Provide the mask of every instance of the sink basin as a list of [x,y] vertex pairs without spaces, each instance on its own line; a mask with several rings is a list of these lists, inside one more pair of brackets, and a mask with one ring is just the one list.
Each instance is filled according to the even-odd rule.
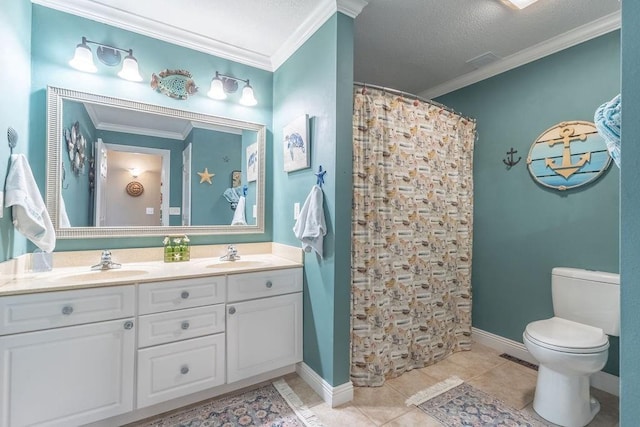
[[262,261],[245,261],[239,260],[241,261],[223,261],[212,264],[205,266],[208,268],[226,269],[247,268],[265,266],[269,263]]
[[111,269],[113,270],[100,270],[85,272],[72,273],[56,275],[55,280],[71,280],[75,281],[96,280],[125,279],[124,278],[139,276],[149,272],[145,270],[143,270]]

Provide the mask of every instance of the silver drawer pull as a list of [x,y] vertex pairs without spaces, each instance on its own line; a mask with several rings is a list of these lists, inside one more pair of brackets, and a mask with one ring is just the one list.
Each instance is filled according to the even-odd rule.
[[268,288],[272,288],[273,285],[271,281],[267,281],[266,283],[266,287]]
[[182,321],[181,327],[183,330],[187,330],[190,326],[189,322],[188,321],[184,321],[183,323]]
[[180,372],[181,374],[186,375],[189,371],[188,365],[187,367],[186,365],[181,367]]
[[65,315],[69,315],[73,313],[73,307],[71,306],[64,306],[62,310],[62,314]]
[[129,330],[133,328],[133,322],[131,321],[126,321],[124,324],[124,329]]
[[184,299],[190,298],[189,297],[190,295],[188,291],[183,291],[181,294],[181,298]]
[[236,311],[235,307],[230,307],[228,311],[230,315],[231,314],[232,315],[236,313]]

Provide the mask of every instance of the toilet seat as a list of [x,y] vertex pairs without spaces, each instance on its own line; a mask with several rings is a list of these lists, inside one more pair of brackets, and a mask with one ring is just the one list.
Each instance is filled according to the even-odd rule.
[[607,350],[609,346],[608,337],[601,329],[556,317],[533,322],[527,325],[525,332],[525,336],[532,342],[540,346],[548,349],[566,353],[579,353],[583,354],[596,353]]

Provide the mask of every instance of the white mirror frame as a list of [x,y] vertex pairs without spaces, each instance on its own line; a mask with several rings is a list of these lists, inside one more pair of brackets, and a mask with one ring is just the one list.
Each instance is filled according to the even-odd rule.
[[[266,129],[265,125],[208,115],[111,97],[49,86],[47,90],[47,146],[46,205],[55,229],[56,237],[62,239],[160,236],[177,234],[198,235],[227,235],[264,233],[265,182],[265,161]],[[236,226],[217,225],[205,226],[130,226],[108,227],[77,227],[63,228],[59,227],[59,212],[61,188],[61,144],[63,132],[62,109],[64,100],[84,102],[146,112],[216,125],[239,128],[257,132],[259,167],[256,195],[257,212],[256,225]]]

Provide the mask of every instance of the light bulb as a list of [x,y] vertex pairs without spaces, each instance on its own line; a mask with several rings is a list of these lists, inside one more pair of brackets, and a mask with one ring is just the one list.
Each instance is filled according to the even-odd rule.
[[253,90],[249,83],[248,79],[246,84],[242,91],[242,95],[240,100],[240,104],[247,106],[254,106],[257,104],[257,100],[255,99]]
[[206,95],[212,98],[219,100],[224,100],[227,96],[224,90],[223,83],[219,77],[216,71],[216,76],[212,79],[209,92]]
[[119,77],[130,81],[139,82],[143,80],[143,79],[139,72],[137,60],[132,56],[132,51],[129,51],[129,55],[126,56],[123,61],[121,70],[118,74]]
[[75,50],[74,57],[69,61],[69,65],[76,69],[80,71],[87,72],[95,73],[97,69],[93,61],[93,56],[91,50],[85,42],[85,40],[83,37],[83,42],[77,45]]

